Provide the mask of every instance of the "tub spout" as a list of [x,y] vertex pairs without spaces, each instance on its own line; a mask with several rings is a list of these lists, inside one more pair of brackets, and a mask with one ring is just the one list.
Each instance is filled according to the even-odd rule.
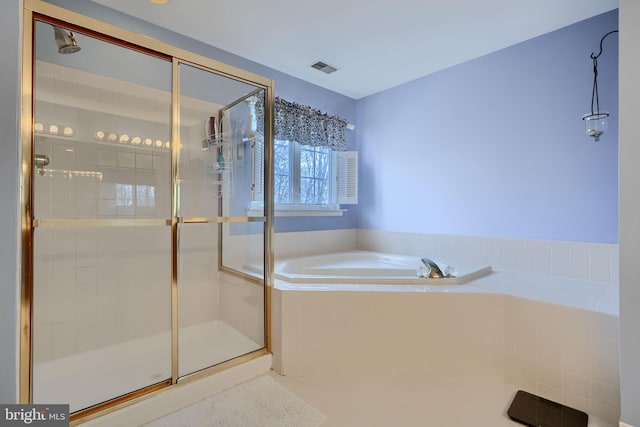
[[434,278],[441,278],[445,277],[444,275],[436,263],[428,258],[421,258],[422,264],[423,262],[423,267],[422,271],[420,275],[421,277]]
[[421,258],[423,265],[418,270],[418,277],[431,278],[456,278],[456,273],[454,268],[447,265],[442,271],[435,262],[427,258]]

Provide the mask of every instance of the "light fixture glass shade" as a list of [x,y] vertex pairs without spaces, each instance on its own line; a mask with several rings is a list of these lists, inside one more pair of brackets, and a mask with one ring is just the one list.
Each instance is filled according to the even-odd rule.
[[582,118],[585,123],[586,130],[586,134],[590,137],[592,137],[595,141],[599,141],[600,137],[607,130],[608,126],[608,121],[609,113],[597,113],[593,114],[588,114],[582,117]]

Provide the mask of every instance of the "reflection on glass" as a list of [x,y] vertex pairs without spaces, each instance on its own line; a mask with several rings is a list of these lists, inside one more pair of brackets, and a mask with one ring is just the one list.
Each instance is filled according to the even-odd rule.
[[[171,86],[171,64],[167,61],[108,43],[80,33],[73,33],[82,49],[71,54],[61,55],[54,40],[54,32],[51,25],[37,21],[34,71],[35,81],[34,125],[35,135],[35,153],[49,157],[48,173],[34,176],[35,218],[169,218],[171,213],[170,152],[163,142],[170,138]],[[160,140],[159,145],[141,144],[143,136],[147,140]],[[135,67],[124,67],[119,64],[135,64]]]
[[[33,331],[33,403],[68,403],[74,412],[171,378],[171,233],[169,227],[136,227],[38,228],[34,235]],[[163,144],[161,149],[133,145],[132,134],[163,140],[170,138],[171,63],[75,32],[74,36],[81,50],[63,56],[59,53],[51,25],[37,21],[35,36],[34,94],[35,154],[45,156],[49,163],[34,171],[34,215],[37,219],[80,218],[170,218],[170,154]],[[120,64],[136,64],[125,68]]]
[[[228,224],[220,225],[215,223],[180,224],[179,232],[180,240],[178,285],[179,295],[179,375],[188,374],[262,348],[265,344],[264,331],[264,289],[258,280],[263,277],[263,243],[264,224],[241,222],[242,228],[236,236],[230,236]],[[186,218],[247,217],[251,199],[253,176],[250,134],[253,130],[250,98],[255,96],[256,88],[182,63],[179,68],[181,93],[180,104],[180,156],[178,171],[180,185],[179,216]],[[218,268],[219,250],[223,252],[223,260],[232,260],[234,266],[242,264],[242,268],[235,269],[258,279],[250,280],[227,274]],[[247,253],[234,251],[234,240],[245,242],[247,238],[258,245],[250,252],[259,252],[260,256],[250,259],[252,265],[243,264],[247,259]]]
[[[172,157],[170,137],[172,63],[77,32],[38,21],[35,26],[34,97],[34,143],[33,210],[35,219],[43,220],[34,233],[32,350],[34,403],[69,403],[72,413],[172,378],[171,296],[173,260],[178,259],[179,376],[185,375],[265,347],[263,266],[264,222],[249,222],[247,210],[262,186],[255,183],[262,179],[263,149],[256,141],[255,99],[264,100],[264,93],[251,85],[186,65],[180,65],[180,142],[178,149],[179,216],[187,218],[238,217],[248,220],[230,223],[179,224],[179,253],[174,253],[170,226],[152,227],[131,221],[111,221],[121,219],[171,219]],[[68,226],[77,219],[96,219],[97,227]]]
[[263,287],[226,275],[218,271],[217,262],[218,249],[209,242],[217,242],[218,225],[214,223],[206,224],[180,224],[180,255],[178,296],[179,306],[179,375],[183,376],[257,350],[264,346],[263,299]]

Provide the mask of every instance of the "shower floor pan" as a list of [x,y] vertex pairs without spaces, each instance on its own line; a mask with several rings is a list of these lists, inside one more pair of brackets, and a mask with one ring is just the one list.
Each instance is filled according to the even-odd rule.
[[[171,378],[170,332],[166,332],[152,336],[41,363],[34,364],[33,379],[33,403],[60,404],[70,404],[70,411],[74,412]],[[219,319],[185,328],[180,330],[181,338],[179,351],[180,367],[180,375],[191,373],[223,362],[259,349],[263,346],[251,340]]]

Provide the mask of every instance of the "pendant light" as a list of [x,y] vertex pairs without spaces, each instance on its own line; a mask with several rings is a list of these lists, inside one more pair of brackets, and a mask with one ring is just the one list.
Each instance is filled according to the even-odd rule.
[[590,56],[593,62],[593,70],[594,74],[591,104],[591,110],[590,114],[586,114],[582,118],[585,123],[587,135],[598,142],[603,133],[607,130],[609,113],[600,111],[599,106],[598,85],[597,81],[598,77],[598,59],[603,51],[603,42],[605,38],[611,34],[619,32],[617,30],[613,30],[603,36],[600,41],[600,50],[598,54],[591,53]]

